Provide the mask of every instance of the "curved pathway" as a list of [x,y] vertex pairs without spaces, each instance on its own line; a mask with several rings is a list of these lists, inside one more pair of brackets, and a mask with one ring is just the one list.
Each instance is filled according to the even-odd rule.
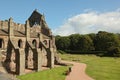
[[72,70],[69,75],[67,75],[65,80],[95,80],[90,77],[85,73],[86,65],[87,64],[74,62],[65,61],[61,61],[64,63],[68,63],[73,64],[72,69]]

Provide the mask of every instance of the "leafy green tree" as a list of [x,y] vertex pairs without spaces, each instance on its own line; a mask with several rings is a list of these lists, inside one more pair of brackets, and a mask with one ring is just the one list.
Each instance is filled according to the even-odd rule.
[[109,56],[120,57],[120,47],[115,47],[113,46],[108,49],[108,53],[107,56]]
[[99,31],[97,35],[96,36],[94,44],[95,46],[96,51],[108,51],[106,50],[112,46],[119,47],[120,45],[120,41],[117,35],[113,34],[114,33],[110,33],[103,31]]
[[108,52],[103,55],[108,56],[120,56],[120,40],[119,35],[116,34],[103,31],[99,31],[97,35],[96,34],[95,43],[94,42],[96,51],[106,51]]
[[82,36],[79,34],[73,34],[69,36],[70,42],[70,50],[75,50],[73,51],[78,50],[80,49],[78,47],[82,44],[77,43],[79,42],[79,38]]
[[94,33],[89,33],[91,34],[86,34],[91,38],[94,42],[94,40],[96,36],[96,34]]
[[87,35],[83,35],[79,38],[78,45],[79,43],[78,49],[81,51],[89,51],[94,50],[93,40]]
[[70,45],[70,41],[69,37],[66,37],[56,36],[56,43],[57,49],[62,50],[68,50]]
[[[85,52],[84,51],[90,52],[88,51],[105,51],[104,55],[111,56],[120,56],[120,34],[116,34],[103,31],[99,31],[97,34],[91,33],[86,35],[74,34],[73,34],[69,36],[56,36],[56,43],[57,49],[65,51],[68,50],[75,52],[74,51],[78,52],[81,51]],[[108,53],[105,52],[107,51]]]

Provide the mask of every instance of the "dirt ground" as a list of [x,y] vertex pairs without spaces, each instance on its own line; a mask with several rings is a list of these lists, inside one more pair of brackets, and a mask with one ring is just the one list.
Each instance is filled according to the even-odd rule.
[[71,71],[69,75],[67,75],[65,80],[95,80],[90,77],[85,73],[86,65],[87,64],[74,62],[65,61],[61,61],[64,63],[68,63],[73,64],[72,69],[71,67]]

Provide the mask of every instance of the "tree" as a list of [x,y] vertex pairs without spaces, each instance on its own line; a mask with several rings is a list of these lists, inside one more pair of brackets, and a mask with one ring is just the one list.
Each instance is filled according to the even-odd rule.
[[109,56],[120,57],[120,48],[119,47],[115,47],[113,46],[108,49],[108,53],[107,56]]
[[96,34],[94,33],[89,33],[91,34],[86,34],[91,38],[94,42],[94,40],[96,36]]
[[120,42],[118,36],[116,34],[110,33],[103,31],[99,31],[97,35],[96,36],[94,44],[95,46],[95,50],[98,51],[107,51],[108,49],[109,48],[113,46],[115,47],[119,47],[120,46]]
[[70,41],[69,37],[66,37],[56,36],[56,43],[57,49],[62,50],[68,50],[70,45]]
[[77,43],[79,42],[79,38],[82,36],[79,34],[73,34],[69,36],[70,42],[70,50],[76,51],[74,50],[79,50],[79,48],[78,47],[82,44]]
[[78,49],[81,51],[89,51],[94,50],[93,40],[87,35],[83,35],[79,38],[78,45],[79,43]]
[[99,31],[97,34],[91,33],[92,34],[83,35],[77,34],[73,34],[69,36],[65,36],[61,37],[62,36],[56,36],[56,45],[59,50],[63,50],[64,51],[68,50],[72,52],[77,52],[84,51],[82,52],[87,51],[87,52],[92,51],[103,51],[104,53],[104,55],[111,56],[120,56],[120,34],[116,34],[103,31]]

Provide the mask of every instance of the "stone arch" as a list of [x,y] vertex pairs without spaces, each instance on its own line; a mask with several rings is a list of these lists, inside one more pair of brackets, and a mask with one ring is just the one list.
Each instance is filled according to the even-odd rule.
[[48,66],[48,56],[47,52],[45,48],[43,48],[42,51],[42,66]]
[[1,37],[0,40],[0,48],[4,48],[4,41]]
[[12,49],[10,59],[9,68],[10,66],[10,71],[14,73],[16,72],[16,54],[14,49]]
[[19,48],[23,48],[23,43],[21,39],[19,39],[18,42],[18,46]]
[[33,58],[34,56],[32,51],[29,47],[29,49],[27,57],[27,69],[34,69],[34,59]]
[[35,46],[33,47],[37,48],[37,41],[34,39],[32,42],[32,46]]
[[15,49],[10,46],[9,47],[8,46],[9,50],[7,50],[7,54],[6,59],[4,63],[4,65],[6,69],[7,72],[10,73],[16,73],[16,64],[19,64],[17,63],[16,62],[16,55],[17,55],[15,51]]
[[48,44],[47,40],[44,40],[43,42],[46,46]]
[[1,38],[0,39],[0,44],[1,54],[0,52],[1,57],[1,61],[4,62],[6,59],[6,53],[4,40]]

